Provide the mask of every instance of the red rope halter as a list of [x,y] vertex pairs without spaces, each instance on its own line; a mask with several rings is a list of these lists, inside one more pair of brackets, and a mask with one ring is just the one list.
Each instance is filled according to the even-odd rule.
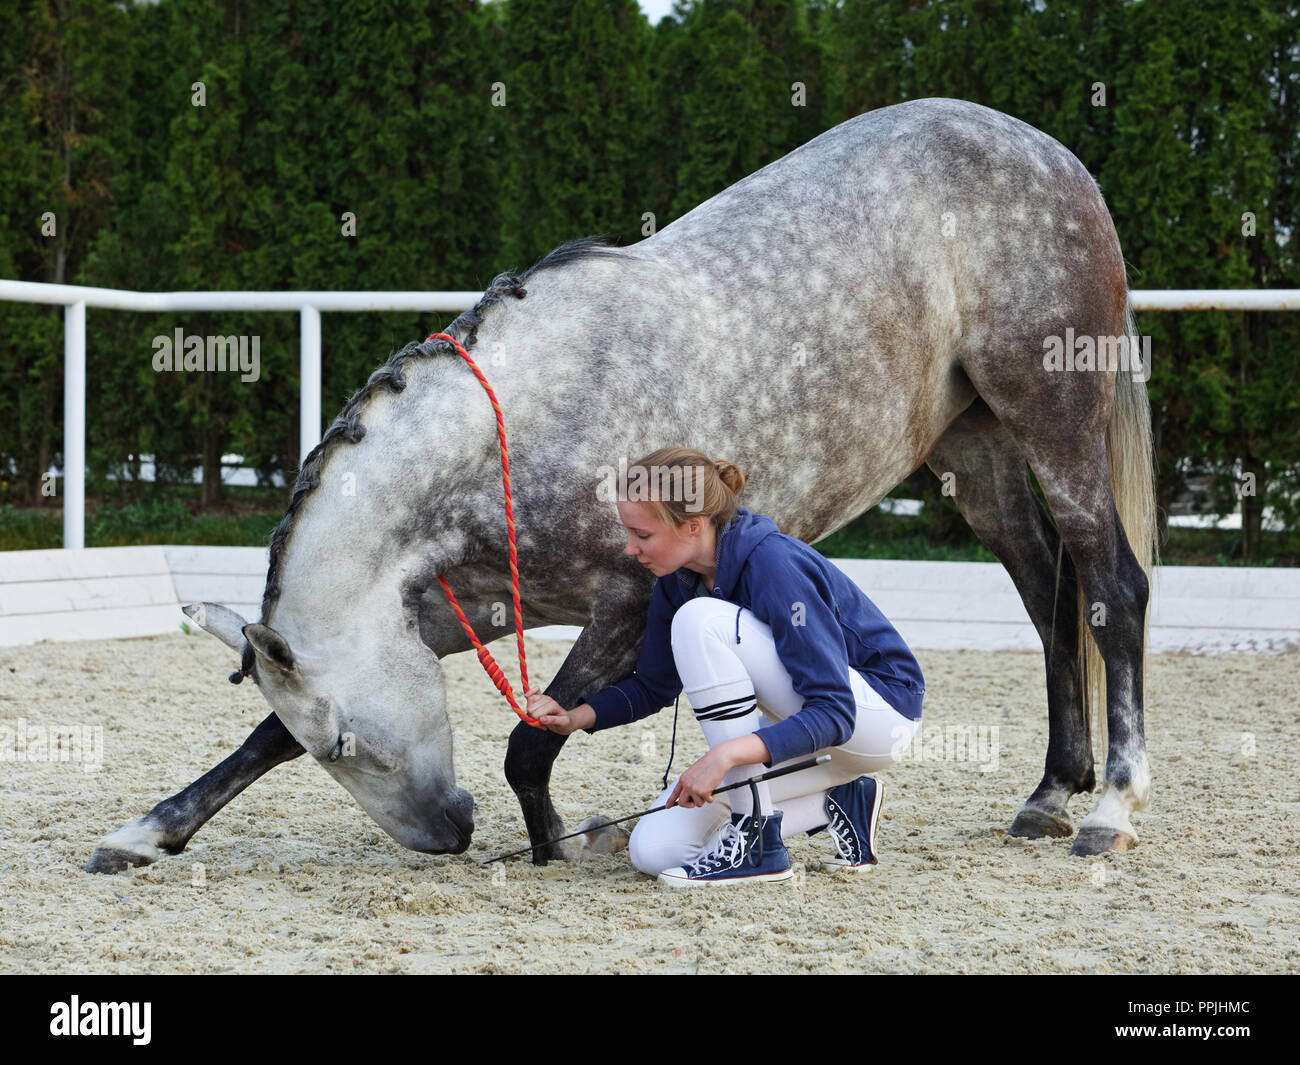
[[[450,341],[474,373],[489,397],[496,416],[501,456],[514,614],[521,677],[525,692],[530,687],[527,675],[519,587],[516,540],[508,459],[503,413],[495,395],[482,372],[460,343],[446,333],[435,333],[425,340],[440,339]],[[467,635],[477,650],[479,661],[519,718],[531,726],[542,728],[540,722],[520,709],[508,680],[487,649],[477,637],[470,623],[451,590],[444,576],[440,574],[438,580],[451,606]]]

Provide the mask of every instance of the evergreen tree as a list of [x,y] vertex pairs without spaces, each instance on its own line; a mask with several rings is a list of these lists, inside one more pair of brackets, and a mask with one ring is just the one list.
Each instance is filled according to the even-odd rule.
[[644,203],[647,130],[646,70],[653,33],[635,0],[510,0],[504,11],[504,46],[497,79],[504,97],[507,161],[502,218],[501,262],[515,269],[566,240],[588,234],[608,234],[619,244],[639,239]]
[[[125,110],[125,92],[117,76],[121,54],[128,52],[123,11],[89,0],[24,3],[5,0],[0,15],[7,32],[0,39],[0,133],[6,150],[0,154],[0,219],[3,223],[0,275],[34,281],[72,284],[78,277],[89,243],[111,209],[113,176],[123,135],[120,117]],[[0,304],[0,371],[4,384],[0,406],[0,479],[14,481],[20,499],[42,502],[42,477],[62,448],[63,309],[57,306]],[[95,365],[87,364],[88,381],[95,382]]]
[[[630,244],[658,228],[838,122],[868,110],[921,96],[960,96],[1006,111],[1059,138],[1098,178],[1120,235],[1133,287],[1300,287],[1295,243],[1297,146],[1300,142],[1300,8],[1295,0],[1050,3],[1018,0],[684,0],[652,29],[633,0],[362,0],[342,7],[320,0],[184,0],[114,5],[81,0],[0,0],[0,277],[142,289],[454,289],[485,286],[499,270],[521,267],[570,237],[599,232]],[[179,477],[201,464],[208,504],[219,499],[221,453],[234,450],[265,474],[292,475],[298,460],[298,322],[294,314],[131,314],[91,311],[88,324],[88,459],[92,472],[138,475],[141,454],[155,454],[162,476]],[[1144,313],[1156,361],[1150,391],[1158,445],[1161,503],[1167,510],[1188,465],[1225,471],[1223,506],[1243,509],[1243,555],[1258,552],[1262,511],[1272,505],[1295,519],[1300,440],[1296,407],[1300,322],[1293,314]],[[0,499],[40,500],[40,474],[57,459],[62,433],[62,309],[0,302]],[[390,351],[447,323],[449,315],[325,315],[322,417],[328,418]],[[154,372],[152,338],[181,326],[186,334],[260,336],[262,380],[250,385],[232,374]]]

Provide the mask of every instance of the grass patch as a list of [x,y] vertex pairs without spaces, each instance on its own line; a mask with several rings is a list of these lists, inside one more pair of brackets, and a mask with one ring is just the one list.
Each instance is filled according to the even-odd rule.
[[1277,567],[1283,568],[1300,566],[1300,531],[1262,532],[1259,556],[1249,561],[1241,559],[1241,530],[1221,530],[1172,527],[1167,530],[1167,540],[1161,546],[1160,564],[1177,565]]
[[[160,544],[243,546],[265,546],[283,514],[280,510],[258,513],[191,513],[187,507],[174,501],[154,501],[117,507],[109,506],[88,507],[85,540],[87,547],[124,546]],[[0,550],[26,550],[59,548],[63,546],[62,511],[22,509],[7,505],[0,508]]]
[[[217,506],[201,509],[198,485],[144,485],[147,496],[131,498],[143,488],[110,483],[87,486],[85,543],[89,547],[173,544],[236,546],[266,546],[285,509],[282,493],[272,489],[226,488],[226,498]],[[0,502],[0,550],[25,550],[62,548],[62,507],[22,507]]]
[[[923,517],[904,517],[872,510],[813,546],[828,558],[888,558],[904,560],[997,562],[997,558],[966,529],[954,531],[949,522],[928,524]],[[1161,565],[1288,567],[1300,566],[1300,531],[1264,532],[1259,557],[1248,561],[1241,559],[1241,531],[1171,527],[1159,550]]]
[[872,513],[859,518],[814,545],[815,549],[829,558],[900,559],[904,560],[997,562],[997,557],[972,536],[969,540],[954,542],[933,538],[918,530],[916,518]]

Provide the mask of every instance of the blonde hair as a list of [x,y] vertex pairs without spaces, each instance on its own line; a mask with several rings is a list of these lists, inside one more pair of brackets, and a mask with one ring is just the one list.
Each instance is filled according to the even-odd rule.
[[[748,477],[736,464],[726,460],[713,460],[696,450],[682,446],[657,449],[627,466],[629,483],[635,478],[642,478],[651,488],[647,495],[635,497],[635,501],[644,503],[664,523],[678,528],[696,515],[706,517],[719,531],[736,513],[737,502]],[[677,491],[655,491],[666,481],[679,487]]]

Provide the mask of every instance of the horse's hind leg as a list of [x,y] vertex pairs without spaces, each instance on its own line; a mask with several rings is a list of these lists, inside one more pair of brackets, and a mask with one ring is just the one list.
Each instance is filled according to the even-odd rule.
[[1043,778],[1010,825],[1010,835],[1029,837],[1070,835],[1073,829],[1066,807],[1072,795],[1094,788],[1094,766],[1075,650],[1077,637],[1076,586],[1073,565],[1068,555],[1060,558],[1060,583],[1056,582],[1060,538],[1031,488],[1025,456],[979,397],[947,430],[926,462],[941,480],[950,475],[954,501],[981,541],[996,555],[1010,574],[1044,646],[1049,722],[1049,737]]
[[[1139,547],[1152,536],[1154,504],[1150,481],[1149,430],[1142,426],[1146,396],[1129,374],[1063,370],[1039,388],[1027,391],[1024,381],[998,380],[1005,375],[1023,373],[1023,362],[1003,359],[986,361],[967,373],[1025,456],[1039,482],[1083,593],[1088,628],[1105,665],[1105,692],[1108,747],[1103,793],[1080,827],[1072,851],[1076,856],[1126,850],[1138,840],[1129,816],[1147,805],[1150,781],[1143,729],[1143,667],[1148,578],[1128,539],[1116,507],[1116,490],[1124,494],[1132,510],[1130,521]],[[1116,444],[1117,480],[1113,487],[1107,434]],[[1119,336],[1122,325],[1108,328],[1104,322],[1096,334]],[[1062,614],[1078,608],[1063,601],[1056,612],[1059,626]],[[1117,401],[1117,389],[1126,389],[1122,407]]]
[[1083,589],[1088,626],[1105,664],[1105,691],[1108,750],[1103,791],[1092,811],[1081,824],[1071,853],[1083,856],[1128,849],[1138,841],[1129,815],[1145,807],[1149,797],[1150,777],[1144,738],[1143,679],[1145,613],[1149,595],[1149,582],[1128,541],[1114,503],[1103,440],[1099,439],[1094,447],[1085,447],[1058,465],[1035,470]]
[[301,755],[304,751],[273,712],[252,732],[239,749],[202,777],[176,795],[159,803],[145,816],[122,827],[103,839],[87,863],[84,871],[92,873],[114,873],[130,867],[150,864],[166,854],[179,854],[193,835],[220,809],[271,768]]

